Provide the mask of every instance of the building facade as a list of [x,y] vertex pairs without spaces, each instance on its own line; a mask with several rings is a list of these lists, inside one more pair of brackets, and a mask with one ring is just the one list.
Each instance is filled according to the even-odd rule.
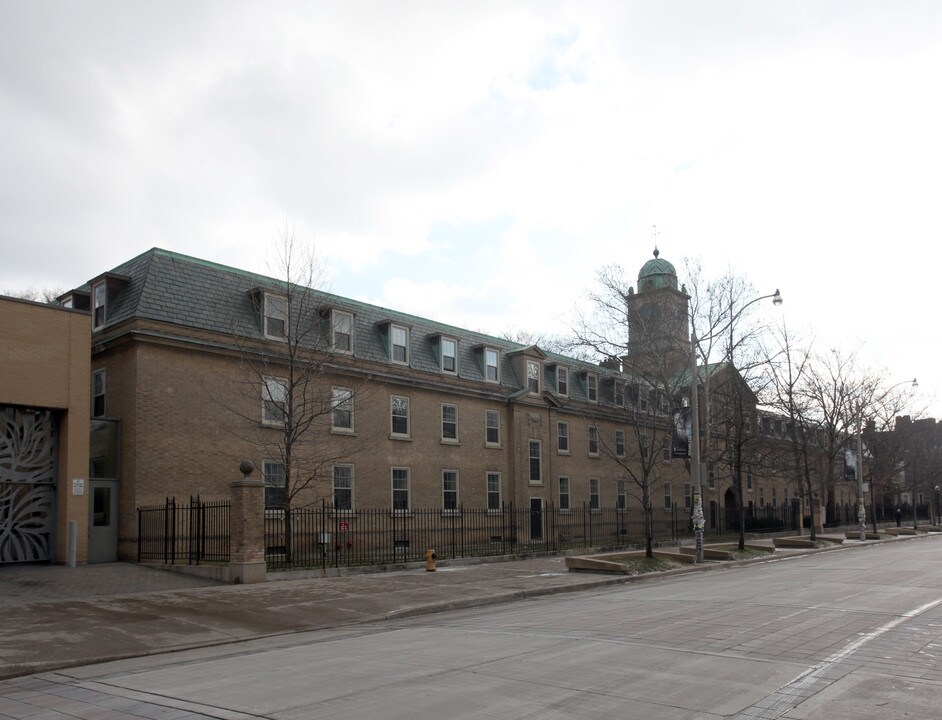
[[[592,363],[326,293],[155,248],[99,276],[59,300],[91,312],[91,415],[104,427],[120,426],[119,443],[111,450],[93,453],[92,474],[118,476],[119,556],[133,559],[136,546],[136,509],[175,497],[225,498],[242,459],[251,459],[265,480],[269,506],[327,504],[348,513],[360,508],[389,508],[393,513],[425,508],[454,512],[463,507],[498,509],[508,504],[535,512],[623,508],[632,522],[640,523],[642,503],[649,503],[657,527],[688,523],[692,499],[688,462],[672,452],[673,416],[689,396],[687,298],[670,263],[658,257],[644,265],[628,301],[629,343],[625,357]],[[703,497],[709,523],[721,523],[723,512],[738,507],[739,494],[730,492],[732,476],[711,469]],[[775,471],[745,489],[744,506],[773,506],[789,497],[787,473]]]
[[[50,561],[84,563],[102,542],[101,529],[109,509],[110,490],[89,482],[89,397],[90,319],[88,313],[0,296],[0,444],[0,563]],[[114,545],[109,537],[103,543]]]

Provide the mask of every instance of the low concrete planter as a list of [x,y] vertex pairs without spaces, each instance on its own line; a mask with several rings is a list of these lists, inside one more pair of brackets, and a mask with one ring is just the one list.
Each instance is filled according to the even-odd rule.
[[774,538],[773,542],[776,548],[791,548],[812,549],[815,547],[815,543],[808,539],[796,537],[783,537],[779,538]]
[[[884,539],[888,536],[886,533],[880,532],[875,533],[871,531],[867,531],[864,535],[865,540],[879,540]],[[845,535],[846,539],[851,540],[859,540],[860,536],[859,531],[847,531]]]

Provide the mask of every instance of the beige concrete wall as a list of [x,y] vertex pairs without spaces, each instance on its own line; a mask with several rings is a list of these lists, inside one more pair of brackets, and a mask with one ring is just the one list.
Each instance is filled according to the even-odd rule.
[[[90,351],[91,321],[89,313],[0,297],[0,405],[5,404],[57,410],[59,451],[56,496],[56,533],[55,562],[68,561],[68,529],[70,520],[75,520],[77,527],[76,560],[83,563],[87,557],[89,419],[90,413]],[[83,480],[84,495],[73,494],[73,478]]]

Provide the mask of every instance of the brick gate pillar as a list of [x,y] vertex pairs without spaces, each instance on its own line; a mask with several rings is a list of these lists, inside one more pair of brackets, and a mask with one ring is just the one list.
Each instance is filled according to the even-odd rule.
[[236,584],[266,582],[266,572],[264,528],[264,480],[250,478],[255,466],[251,461],[245,460],[239,465],[244,477],[230,482],[231,509],[230,514],[230,544],[229,581]]

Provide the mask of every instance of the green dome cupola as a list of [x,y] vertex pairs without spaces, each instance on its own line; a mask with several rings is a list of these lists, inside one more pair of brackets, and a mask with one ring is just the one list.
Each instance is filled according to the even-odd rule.
[[646,262],[639,272],[638,277],[638,293],[661,288],[670,288],[674,290],[678,290],[678,282],[675,268],[669,261],[659,258],[659,250],[655,247],[654,258]]

